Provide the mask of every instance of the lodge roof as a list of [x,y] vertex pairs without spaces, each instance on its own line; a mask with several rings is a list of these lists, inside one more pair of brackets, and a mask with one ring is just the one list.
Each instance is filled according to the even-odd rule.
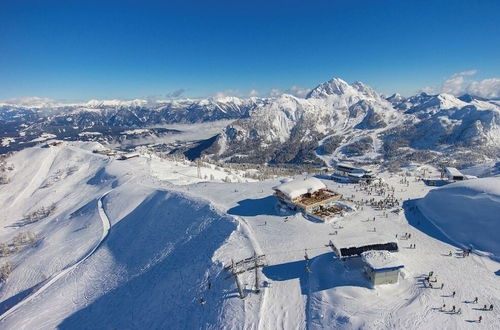
[[284,194],[290,199],[294,199],[300,196],[308,193],[312,193],[321,189],[326,189],[326,185],[320,180],[313,177],[302,180],[294,180],[289,182],[283,183],[277,186],[273,187],[274,190],[279,191]]

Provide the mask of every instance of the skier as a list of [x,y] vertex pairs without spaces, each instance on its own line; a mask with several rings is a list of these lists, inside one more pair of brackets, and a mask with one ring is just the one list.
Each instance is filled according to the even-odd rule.
[[452,296],[454,298],[456,293],[457,292],[453,291]]
[[448,256],[452,257],[450,256],[452,256],[452,252],[450,250]]
[[452,312],[456,312],[456,308],[454,304],[452,307],[451,313]]
[[493,306],[494,305],[490,304],[489,309],[491,312],[493,310]]
[[483,310],[487,311],[486,310],[488,309],[486,303],[483,308]]
[[441,291],[443,289],[444,285],[444,283],[441,283]]
[[457,311],[457,314],[461,314],[462,312],[460,307]]
[[481,323],[482,320],[482,316],[479,316],[478,321],[478,323]]
[[441,311],[445,311],[446,304],[443,304],[442,308],[441,306]]
[[478,297],[475,297],[474,301],[473,299],[473,303],[477,303],[478,301]]

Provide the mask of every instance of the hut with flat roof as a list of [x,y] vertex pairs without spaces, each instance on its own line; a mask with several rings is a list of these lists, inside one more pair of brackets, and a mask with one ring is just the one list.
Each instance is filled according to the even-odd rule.
[[466,179],[464,175],[457,169],[453,167],[446,167],[444,172],[445,172],[446,177],[450,180],[457,181],[461,181]]
[[365,265],[365,273],[371,281],[374,286],[382,284],[393,284],[398,282],[400,271],[404,267],[398,260],[396,254],[385,250],[369,250],[361,253],[361,257]]
[[381,284],[397,283],[400,270],[403,266],[397,260],[397,252],[399,251],[397,241],[388,235],[384,234],[379,234],[375,232],[375,236],[365,235],[361,235],[353,233],[336,237],[335,242],[330,241],[329,245],[332,249],[338,258],[345,260],[352,258],[361,258],[364,265],[363,270],[366,274],[374,286]]

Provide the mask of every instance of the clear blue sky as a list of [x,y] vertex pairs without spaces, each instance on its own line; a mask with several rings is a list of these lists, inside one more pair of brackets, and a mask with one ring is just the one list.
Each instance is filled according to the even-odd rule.
[[194,1],[142,1],[0,0],[0,99],[34,96],[71,100],[95,98],[133,98],[154,95],[160,97],[179,89],[187,90],[183,95],[192,97],[212,95],[218,91],[237,90],[243,94],[255,88],[263,95],[273,88],[286,89],[293,85],[312,87],[333,77],[341,77],[349,82],[360,80],[385,93],[398,92],[410,94],[425,86],[437,85],[456,72],[474,69],[479,71],[475,78],[500,77],[500,0],[470,0],[391,0],[342,0],[316,1],[312,0]]

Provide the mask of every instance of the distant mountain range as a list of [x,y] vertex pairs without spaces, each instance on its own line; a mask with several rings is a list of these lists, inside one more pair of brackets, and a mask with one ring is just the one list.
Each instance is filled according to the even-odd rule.
[[364,162],[382,161],[450,162],[457,161],[461,164],[489,158],[498,158],[500,154],[500,104],[496,101],[490,101],[468,95],[459,98],[446,94],[430,95],[423,93],[406,99],[397,94],[385,98],[369,87],[359,82],[350,85],[341,79],[336,78],[315,87],[304,99],[286,95],[261,103],[251,110],[248,117],[240,119],[228,126],[218,138],[217,156],[224,160],[245,162],[296,163],[329,163],[333,160],[348,159]]
[[36,98],[32,103],[0,103],[0,120],[2,144],[2,152],[20,148],[44,134],[60,138],[87,139],[95,133],[102,134],[101,139],[106,139],[123,131],[138,128],[147,128],[176,123],[195,123],[222,120],[233,120],[207,147],[202,154],[227,162],[315,164],[327,164],[340,159],[348,159],[360,162],[439,162],[463,164],[500,157],[500,101],[481,98],[470,95],[457,97],[447,94],[430,95],[423,93],[407,98],[395,94],[387,98],[360,82],[349,84],[341,79],[336,78],[316,86],[304,99],[285,94],[274,98],[252,98],[244,99],[233,97],[219,98],[171,100],[151,102],[144,100],[122,101],[92,101],[76,104],[60,104]]

